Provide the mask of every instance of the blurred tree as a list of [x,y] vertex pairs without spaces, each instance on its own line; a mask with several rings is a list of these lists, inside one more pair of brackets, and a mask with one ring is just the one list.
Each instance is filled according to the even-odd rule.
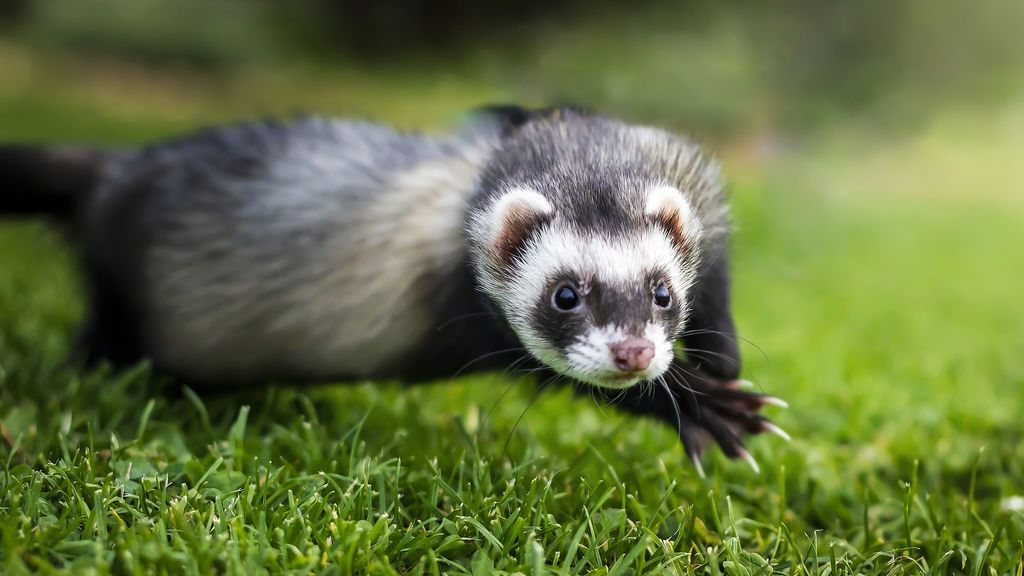
[[768,4],[751,4],[742,15],[752,45],[761,47],[757,62],[768,88],[779,103],[801,101],[801,106],[781,106],[787,122],[814,123],[819,115],[829,116],[838,109],[847,112],[858,112],[870,107],[901,83],[906,54],[906,32],[912,25],[910,3],[881,0],[862,0],[858,2],[822,2],[814,0],[782,0]]
[[441,51],[459,48],[468,42],[493,39],[496,32],[505,33],[519,29],[540,19],[567,19],[588,15],[601,5],[606,6],[613,3],[609,0],[377,0],[319,0],[337,31],[337,42],[364,59],[375,59],[421,50]]
[[705,133],[722,133],[769,125],[800,129],[815,126],[838,115],[859,115],[896,128],[924,119],[935,107],[952,102],[991,102],[1018,96],[1024,83],[1024,51],[1018,50],[1019,23],[1024,21],[1024,1],[1002,0],[980,3],[969,0],[862,0],[858,2],[719,0],[483,0],[0,0],[0,20],[6,15],[18,40],[82,56],[94,54],[156,65],[172,64],[228,73],[251,68],[305,65],[362,67],[373,76],[393,73],[385,64],[433,61],[431,65],[455,74],[472,73],[516,98],[536,102],[573,101],[651,121],[669,119]]
[[16,22],[26,15],[28,6],[28,0],[0,0],[0,24],[10,24]]

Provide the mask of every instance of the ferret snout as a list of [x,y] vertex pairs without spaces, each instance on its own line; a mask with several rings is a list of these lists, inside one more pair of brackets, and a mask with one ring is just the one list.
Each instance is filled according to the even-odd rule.
[[646,338],[635,336],[628,336],[619,342],[610,346],[610,350],[615,366],[621,371],[639,371],[646,370],[650,365],[655,355],[655,344]]

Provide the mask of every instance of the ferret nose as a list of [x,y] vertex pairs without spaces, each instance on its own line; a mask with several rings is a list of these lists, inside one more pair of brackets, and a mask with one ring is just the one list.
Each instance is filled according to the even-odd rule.
[[621,371],[641,371],[648,368],[655,354],[654,344],[648,339],[636,336],[629,336],[620,342],[611,346],[610,350],[615,366]]

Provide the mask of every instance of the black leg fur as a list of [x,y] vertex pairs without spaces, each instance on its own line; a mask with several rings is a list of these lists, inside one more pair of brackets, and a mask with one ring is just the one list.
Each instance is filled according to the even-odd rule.
[[142,291],[141,284],[136,278],[141,267],[133,263],[138,261],[135,255],[136,243],[126,241],[119,243],[111,243],[119,248],[105,252],[87,248],[81,258],[88,282],[89,304],[86,320],[77,337],[73,352],[90,367],[107,361],[115,367],[129,366],[142,360],[146,357],[141,330],[141,307],[138,303]]
[[731,306],[731,286],[727,258],[724,252],[704,270],[694,288],[690,317],[682,338],[688,358],[710,375],[725,381],[736,380],[741,374],[741,360]]
[[94,366],[106,362],[118,367],[127,366],[141,361],[144,357],[140,336],[137,329],[137,321],[127,298],[120,297],[110,284],[101,278],[99,274],[93,274],[88,318],[80,330],[74,346],[74,354],[84,360],[86,366]]
[[0,194],[0,216],[41,214],[67,221],[73,217],[83,197],[91,192],[97,179],[103,159],[103,152],[88,148],[72,146],[49,147],[26,145],[0,144],[0,175],[5,183]]

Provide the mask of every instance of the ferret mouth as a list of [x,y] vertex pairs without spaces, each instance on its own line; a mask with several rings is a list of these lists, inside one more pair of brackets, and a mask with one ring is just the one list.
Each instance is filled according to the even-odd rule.
[[623,375],[625,376],[614,377],[610,377],[602,380],[598,386],[614,389],[624,389],[629,388],[637,384],[645,378],[633,375]]
[[648,382],[654,382],[662,378],[668,373],[671,362],[671,356],[667,357],[658,357],[646,368],[638,370],[621,370],[611,366],[604,366],[589,373],[586,381],[593,385],[607,389],[622,390]]
[[[616,362],[611,347],[606,342],[596,338],[585,338],[563,350],[560,354],[551,354],[552,360],[548,365],[563,374],[583,383],[599,388],[614,390],[624,390],[662,377],[669,369],[673,356],[671,344],[652,337],[651,340],[655,342],[653,357],[645,358],[646,362]],[[633,364],[629,368],[621,364]]]
[[564,372],[569,376],[593,386],[606,389],[619,390],[627,389],[645,382],[657,380],[668,370],[659,370],[655,365],[647,369],[634,371],[622,371],[611,368],[607,368],[595,370],[571,370]]
[[592,379],[590,383],[599,387],[613,389],[626,389],[636,385],[643,381],[652,379],[652,376],[645,371],[637,372],[624,372],[600,375]]

